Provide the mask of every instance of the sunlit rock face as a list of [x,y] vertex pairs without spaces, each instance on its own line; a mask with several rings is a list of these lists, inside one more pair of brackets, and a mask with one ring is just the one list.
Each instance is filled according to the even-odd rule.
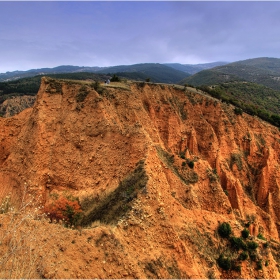
[[[208,277],[222,278],[279,278],[280,188],[280,138],[279,129],[249,115],[235,115],[233,106],[225,104],[191,88],[145,83],[113,83],[97,87],[91,82],[63,81],[43,78],[34,106],[10,118],[0,118],[0,199],[10,195],[14,206],[20,205],[25,190],[38,198],[37,205],[47,205],[57,195],[70,195],[79,199],[84,215],[80,222],[82,228],[81,235],[75,230],[66,228],[59,224],[38,223],[42,228],[42,241],[48,233],[56,236],[52,244],[52,254],[42,259],[43,267],[41,274],[33,277],[62,278],[202,278]],[[239,261],[238,254],[217,232],[218,226],[224,222],[230,223],[234,235],[239,238],[243,229],[248,227],[251,239],[258,243],[256,261]],[[241,269],[224,271],[216,261],[222,253],[238,261]],[[262,269],[256,267],[261,259]],[[256,238],[260,234],[267,240]],[[265,248],[264,243],[269,241],[269,246]]]

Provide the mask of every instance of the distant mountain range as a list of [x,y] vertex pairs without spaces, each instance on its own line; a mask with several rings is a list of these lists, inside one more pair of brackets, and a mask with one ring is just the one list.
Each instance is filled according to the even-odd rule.
[[0,82],[10,81],[40,75],[67,73],[87,72],[92,73],[117,73],[121,76],[138,80],[144,80],[148,78],[154,82],[160,82],[173,83],[178,82],[183,79],[202,70],[225,64],[225,62],[212,62],[214,63],[199,64],[195,65],[190,64],[168,63],[164,64],[154,63],[148,63],[129,65],[123,65],[108,67],[100,67],[96,66],[94,67],[74,66],[68,65],[51,68],[47,68],[33,69],[25,71],[15,71],[3,73],[0,73]]
[[0,73],[0,82],[10,81],[19,79],[23,78],[32,77],[39,75],[53,74],[66,73],[87,72],[95,72],[104,68],[102,67],[84,67],[76,66],[66,65],[64,66],[60,66],[52,68],[47,68],[33,69],[25,71],[15,71],[3,73]]
[[213,63],[195,64],[188,64],[170,63],[166,63],[165,65],[173,68],[187,73],[192,75],[203,70],[209,69],[215,67],[223,65],[228,64],[228,62],[213,62]]

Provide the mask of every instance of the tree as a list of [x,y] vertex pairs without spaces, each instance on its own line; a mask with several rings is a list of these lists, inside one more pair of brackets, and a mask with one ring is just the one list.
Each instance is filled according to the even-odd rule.
[[64,197],[60,197],[56,200],[49,204],[45,206],[45,211],[46,215],[50,218],[51,222],[55,221],[57,222],[62,221],[65,225],[70,226],[76,226],[81,218],[82,212],[81,208],[78,201],[74,199],[72,200],[63,196]]
[[120,82],[120,78],[114,74],[112,78],[111,77],[111,82]]
[[231,228],[230,224],[226,222],[223,222],[220,226],[219,224],[218,231],[219,235],[223,238],[228,238],[230,235],[232,231]]
[[220,267],[225,270],[230,270],[231,266],[231,261],[230,259],[223,256],[223,254],[221,254],[217,260],[217,262],[219,266]]

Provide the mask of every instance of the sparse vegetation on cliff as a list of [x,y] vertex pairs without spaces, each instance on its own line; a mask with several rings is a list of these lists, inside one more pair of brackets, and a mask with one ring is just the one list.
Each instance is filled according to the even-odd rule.
[[85,210],[84,216],[81,222],[81,224],[85,226],[90,224],[98,220],[99,221],[106,224],[116,224],[120,218],[126,214],[131,208],[131,202],[137,198],[139,192],[144,190],[146,186],[148,179],[144,166],[144,161],[140,160],[138,163],[134,171],[126,176],[120,183],[118,187],[114,191],[109,194],[104,196],[97,204],[95,198],[91,199],[86,199],[83,203],[83,207]]
[[233,153],[231,154],[230,163],[230,168],[232,169],[234,164],[236,165],[239,171],[241,171],[243,167],[242,161],[242,157],[240,153]]
[[223,222],[223,223],[219,225],[218,230],[219,235],[223,238],[228,238],[230,235],[232,231],[231,228],[230,224],[226,222]]
[[[253,239],[248,240],[249,232],[246,228],[241,231],[241,237],[237,237],[233,235],[229,223],[225,222],[218,226],[218,234],[222,237],[224,241],[224,245],[223,252],[229,253],[230,251],[231,258],[228,256],[224,258],[224,253],[220,254],[218,260],[217,258],[217,263],[219,267],[226,271],[231,270],[241,273],[241,263],[249,259],[250,257],[250,261],[255,262],[255,270],[262,270],[263,257],[267,257],[267,252],[257,252],[257,249],[260,245]],[[268,260],[265,260],[265,263],[268,263]],[[266,249],[268,247],[263,247]],[[236,254],[239,253],[239,255]]]
[[46,86],[47,84],[46,91],[47,93],[54,94],[62,94],[62,83],[59,81],[55,79],[47,78],[45,80]]
[[249,230],[247,229],[243,229],[241,232],[242,237],[245,239],[249,237]]
[[76,101],[79,102],[83,102],[87,96],[89,92],[86,85],[83,85],[80,89],[77,95],[76,96]]
[[[231,104],[235,106],[234,111],[235,115],[242,115],[243,112],[254,116],[255,115],[268,122],[276,126],[280,127],[280,121],[279,100],[280,92],[269,88],[251,83],[237,82],[233,82],[231,83],[221,84],[217,86],[198,86],[197,89],[201,90],[207,93],[213,97],[219,99],[224,102]],[[275,102],[270,102],[272,98]],[[270,96],[270,98],[265,98],[266,96]]]
[[223,256],[223,254],[221,254],[218,259],[217,262],[219,266],[220,267],[225,270],[226,270],[226,271],[231,269],[231,260],[228,258]]
[[[13,193],[11,203],[21,197],[22,180],[29,182],[31,192],[42,194],[46,206],[53,204],[53,208],[57,210],[51,223],[47,220],[33,220],[21,226],[21,232],[35,223],[42,236],[35,244],[48,246],[40,255],[40,273],[33,278],[112,278],[116,279],[157,277],[162,279],[175,278],[204,278],[208,276],[215,278],[278,278],[279,249],[278,238],[278,216],[270,213],[277,213],[279,202],[277,195],[279,171],[278,165],[280,136],[276,128],[249,115],[236,116],[232,107],[192,90],[193,104],[187,97],[188,93],[171,86],[145,83],[143,88],[134,83],[100,84],[108,92],[101,96],[93,89],[94,81],[60,81],[64,95],[48,94],[43,90],[48,86],[43,78],[41,89],[34,107],[14,117],[0,120],[0,178],[1,184],[0,199],[9,192]],[[80,208],[83,212],[80,225],[74,217],[75,209],[72,204],[58,202],[64,191],[79,199]],[[230,225],[231,233],[221,237],[217,227],[225,221]],[[258,243],[257,249],[248,249],[248,241]],[[249,185],[252,196],[257,198],[254,202],[244,189]],[[86,98],[75,99],[80,92],[89,92]],[[230,155],[239,153],[242,169],[238,171],[238,158]],[[268,240],[257,239],[258,231]],[[37,246],[32,246],[31,255],[37,253]],[[187,120],[182,117],[183,109],[187,112]],[[256,268],[261,259],[262,271]],[[7,228],[3,222],[0,231]],[[72,225],[80,230],[72,230]],[[123,89],[124,84],[130,91]],[[269,190],[265,187],[269,181]],[[75,109],[80,106],[80,113]],[[264,266],[269,260],[269,267]]]
[[45,206],[44,211],[47,216],[50,220],[52,222],[59,222],[61,221],[64,225],[69,226],[77,226],[80,221],[82,217],[82,212],[83,212],[79,204],[79,203],[78,199],[70,196],[66,197],[67,196],[61,196],[56,198]]

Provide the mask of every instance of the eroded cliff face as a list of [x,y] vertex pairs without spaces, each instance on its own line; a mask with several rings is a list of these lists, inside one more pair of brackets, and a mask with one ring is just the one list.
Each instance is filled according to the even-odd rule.
[[36,99],[36,97],[34,96],[30,96],[26,95],[24,96],[20,96],[5,100],[1,105],[0,103],[0,116],[5,118],[13,116],[24,110],[24,109],[32,107]]
[[[13,205],[19,205],[24,189],[41,198],[39,202],[44,205],[56,194],[67,193],[79,198],[85,216],[81,222],[83,229],[80,236],[76,230],[64,228],[60,225],[36,222],[36,226],[42,228],[42,241],[55,236],[48,248],[48,257],[41,256],[41,269],[36,277],[59,278],[245,278],[261,277],[266,278],[279,278],[280,191],[280,130],[252,116],[234,114],[234,108],[190,88],[185,89],[174,86],[134,83],[102,86],[96,90],[89,82],[60,81],[43,78],[34,107],[11,118],[0,118],[0,198],[11,193]],[[224,271],[216,264],[220,254],[237,259],[238,255],[216,232],[221,222],[229,222],[236,237],[249,224],[250,238],[259,244],[256,260],[240,262],[241,271]],[[258,269],[256,262],[260,260],[263,264],[262,269]],[[266,241],[257,238],[258,233],[265,237]]]

